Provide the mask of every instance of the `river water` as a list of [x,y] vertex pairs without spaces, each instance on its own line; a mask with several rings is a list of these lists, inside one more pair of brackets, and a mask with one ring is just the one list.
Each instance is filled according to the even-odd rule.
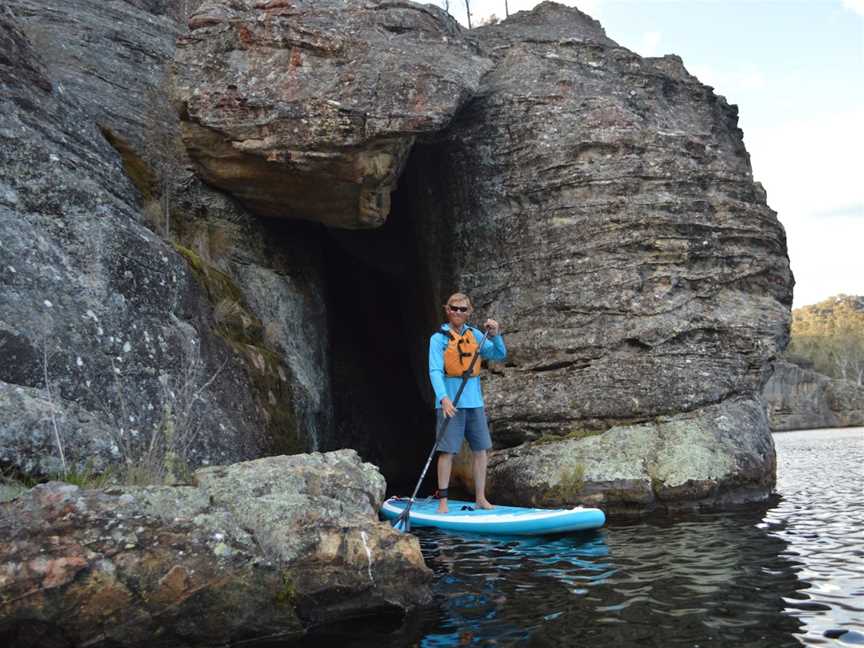
[[348,647],[385,646],[663,646],[715,647],[864,646],[864,428],[776,433],[779,501],[761,510],[612,524],[593,534],[529,540],[466,537],[429,529],[416,529],[427,563],[435,572],[436,608],[407,620],[373,623],[354,622],[309,636],[307,645]]

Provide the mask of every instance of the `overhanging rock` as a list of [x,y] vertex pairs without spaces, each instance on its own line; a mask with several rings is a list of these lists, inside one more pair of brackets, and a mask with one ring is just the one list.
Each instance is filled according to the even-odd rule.
[[390,211],[390,197],[416,136],[441,130],[478,86],[481,75],[492,63],[474,54],[454,20],[436,7],[405,2],[368,2],[333,0],[286,2],[279,0],[210,0],[189,19],[191,33],[179,41],[176,63],[177,96],[183,105],[184,143],[208,182],[229,191],[260,216],[308,219],[334,227],[364,228],[381,226]]

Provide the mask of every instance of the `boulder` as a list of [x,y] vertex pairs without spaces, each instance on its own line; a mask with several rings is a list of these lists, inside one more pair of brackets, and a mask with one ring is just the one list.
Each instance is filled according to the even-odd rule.
[[454,20],[438,7],[410,2],[367,2],[359,0],[208,0],[189,18],[190,33],[179,40],[175,66],[178,100],[182,102],[183,139],[204,180],[228,191],[257,214],[269,217],[308,219],[334,227],[365,228],[381,226],[390,211],[390,199],[415,138],[441,130],[475,90],[490,62],[476,55]]
[[773,374],[766,384],[763,393],[767,406],[771,429],[778,431],[840,427],[864,426],[864,387],[851,381],[830,378],[811,369],[804,368],[789,362],[779,360],[773,363]]
[[196,486],[86,490],[56,481],[41,485],[0,506],[0,592],[5,603],[0,638],[34,646],[42,636],[64,637],[72,645],[152,646],[157,637],[160,645],[225,645],[246,639],[301,636],[308,628],[337,619],[410,609],[430,602],[430,571],[425,567],[417,539],[377,520],[377,513],[384,496],[384,479],[372,465],[362,463],[354,451],[275,457],[196,472]]
[[578,504],[597,506],[614,515],[630,515],[650,511],[671,512],[730,507],[764,500],[774,485],[775,450],[766,419],[764,405],[759,399],[734,398],[684,414],[663,416],[641,424],[614,426],[601,433],[578,431],[562,439],[551,436],[545,441],[525,444],[493,453],[489,465],[488,488],[495,498],[525,506],[569,507]]

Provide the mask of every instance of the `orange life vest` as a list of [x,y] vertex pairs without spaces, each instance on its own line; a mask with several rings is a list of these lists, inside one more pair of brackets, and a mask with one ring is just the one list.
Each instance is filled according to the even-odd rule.
[[[465,333],[460,337],[451,330],[441,332],[448,336],[448,345],[444,352],[444,364],[445,374],[449,377],[462,377],[469,366],[479,346],[471,329],[466,327]],[[476,376],[480,374],[481,364],[479,359],[474,365],[471,375]]]

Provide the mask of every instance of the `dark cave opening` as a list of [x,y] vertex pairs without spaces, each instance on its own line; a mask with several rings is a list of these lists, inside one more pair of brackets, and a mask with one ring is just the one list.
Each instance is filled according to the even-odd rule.
[[[449,288],[447,252],[440,237],[445,200],[440,197],[436,167],[441,152],[438,146],[418,144],[414,148],[391,199],[391,212],[384,226],[374,230],[327,230],[325,254],[334,421],[333,439],[339,446],[356,448],[364,460],[376,464],[387,479],[388,494],[411,494],[433,443],[434,432],[433,398],[427,372],[428,339],[440,322],[441,291]],[[427,475],[421,494],[434,487],[432,475]]]

